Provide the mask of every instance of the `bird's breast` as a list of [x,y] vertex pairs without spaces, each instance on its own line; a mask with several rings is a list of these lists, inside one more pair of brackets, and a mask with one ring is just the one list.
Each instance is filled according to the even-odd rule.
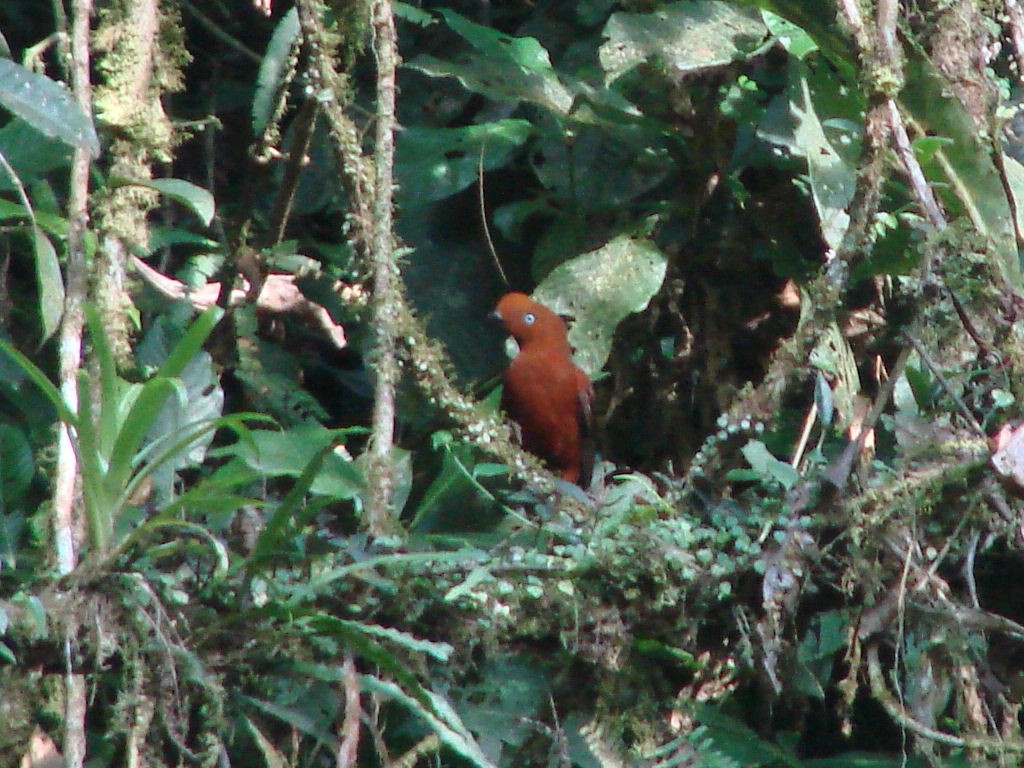
[[557,351],[525,347],[521,350],[508,369],[502,400],[502,407],[521,428],[523,447],[557,464],[570,463],[578,459],[580,436],[579,409],[582,382],[587,380],[568,356]]

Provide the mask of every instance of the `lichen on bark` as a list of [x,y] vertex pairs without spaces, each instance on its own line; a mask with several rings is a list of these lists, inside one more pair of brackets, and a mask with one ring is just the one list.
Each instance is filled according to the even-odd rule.
[[170,162],[173,151],[182,138],[163,107],[163,96],[184,88],[183,70],[192,58],[185,47],[179,12],[175,5],[154,0],[117,0],[100,12],[100,20],[93,37],[101,83],[95,89],[96,112],[101,125],[111,137],[109,145],[109,185],[105,193],[94,197],[93,207],[97,228],[101,235],[93,274],[95,299],[104,317],[113,349],[121,364],[127,364],[130,353],[129,339],[132,304],[127,285],[125,262],[132,250],[149,246],[149,215],[159,202],[155,191],[121,182],[153,179],[153,164]]

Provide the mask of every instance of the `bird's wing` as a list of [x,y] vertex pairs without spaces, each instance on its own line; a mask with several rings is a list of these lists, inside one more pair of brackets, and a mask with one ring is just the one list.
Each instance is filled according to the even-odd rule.
[[577,395],[577,416],[579,425],[580,445],[580,473],[578,484],[582,489],[588,489],[591,484],[597,456],[597,446],[596,431],[592,408],[593,396],[593,389],[589,380],[584,373],[577,368],[577,376],[579,385]]

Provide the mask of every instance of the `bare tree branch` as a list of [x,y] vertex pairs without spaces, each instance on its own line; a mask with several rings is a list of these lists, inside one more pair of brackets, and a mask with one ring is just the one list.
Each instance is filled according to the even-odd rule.
[[[85,236],[88,220],[89,175],[91,159],[87,149],[76,148],[70,177],[68,249],[65,282],[65,310],[59,334],[58,349],[59,382],[63,396],[70,410],[77,410],[79,397],[77,378],[82,362],[84,307],[87,289],[85,247]],[[81,499],[78,490],[78,465],[68,425],[61,424],[58,441],[58,454],[54,484],[54,529],[59,571],[66,574],[74,570],[78,562],[77,550],[83,528]],[[65,655],[65,715],[63,749],[66,768],[79,768],[84,764],[86,745],[86,689],[84,675],[74,672],[72,660],[73,629],[68,628],[64,637]],[[92,115],[89,36],[92,0],[74,0],[72,7],[71,49],[72,53],[71,79],[75,101],[86,115]]]
[[377,106],[375,154],[375,185],[372,265],[374,274],[373,313],[375,340],[374,350],[376,381],[369,468],[370,496],[367,510],[369,529],[375,535],[390,535],[394,532],[396,511],[393,507],[395,476],[392,460],[395,429],[395,390],[400,371],[396,341],[400,301],[393,229],[393,183],[396,75],[398,56],[394,18],[390,0],[375,0],[373,7],[374,51],[377,62]]
[[358,756],[359,735],[362,711],[360,696],[361,691],[359,677],[352,652],[346,651],[343,668],[344,672],[345,713],[342,729],[342,739],[338,752],[336,764],[338,768],[350,768],[356,765]]

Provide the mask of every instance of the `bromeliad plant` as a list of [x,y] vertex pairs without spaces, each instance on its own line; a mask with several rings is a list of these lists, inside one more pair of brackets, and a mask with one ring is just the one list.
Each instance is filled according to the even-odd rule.
[[[129,513],[141,491],[158,470],[169,467],[182,468],[190,454],[202,456],[213,433],[222,428],[231,430],[246,440],[248,423],[271,420],[256,414],[219,415],[219,404],[216,416],[181,420],[177,423],[165,417],[165,406],[175,398],[181,412],[188,413],[189,392],[182,378],[188,366],[198,360],[209,369],[210,361],[201,348],[220,317],[220,311],[215,309],[202,314],[189,328],[154,375],[144,382],[130,382],[119,375],[98,314],[91,308],[85,313],[94,356],[99,372],[98,388],[91,385],[87,371],[79,374],[80,399],[77,409],[71,409],[60,391],[33,362],[7,342],[0,342],[0,348],[44,395],[69,433],[79,461],[89,548],[95,557],[105,557],[116,553],[147,530],[168,524],[178,505],[172,504],[132,531]],[[237,497],[236,503],[239,507],[246,501]],[[189,525],[188,521],[178,520],[177,525]]]

